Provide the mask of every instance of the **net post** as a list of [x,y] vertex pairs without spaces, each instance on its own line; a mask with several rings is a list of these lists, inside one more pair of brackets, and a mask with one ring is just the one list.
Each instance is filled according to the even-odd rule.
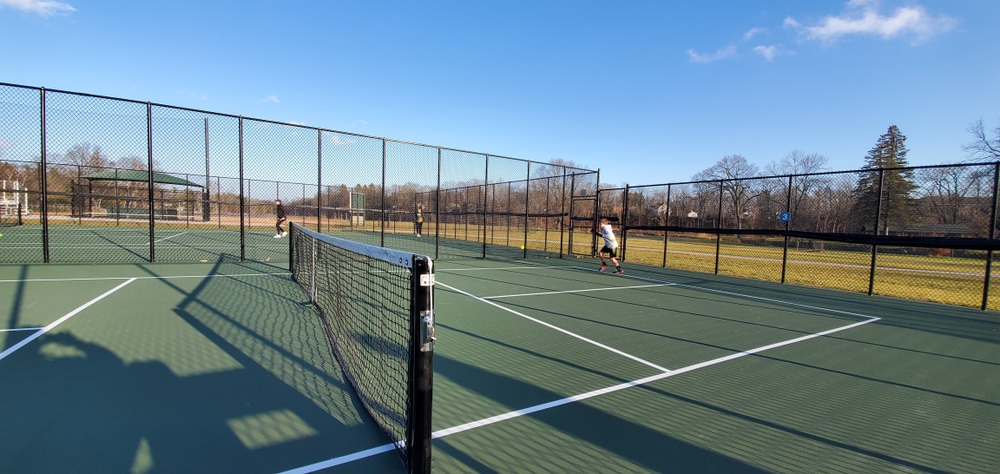
[[294,258],[296,250],[296,245],[295,241],[297,237],[297,232],[296,227],[294,223],[290,223],[289,228],[289,237],[288,241],[289,253],[289,260],[288,269],[292,275],[292,279],[295,280],[296,276],[296,269],[295,267],[296,259]]
[[410,388],[413,394],[412,414],[407,439],[408,468],[411,473],[431,473],[431,428],[433,373],[433,347],[435,341],[433,303],[434,272],[431,258],[424,256],[414,256],[412,281],[413,297],[411,305],[411,367]]

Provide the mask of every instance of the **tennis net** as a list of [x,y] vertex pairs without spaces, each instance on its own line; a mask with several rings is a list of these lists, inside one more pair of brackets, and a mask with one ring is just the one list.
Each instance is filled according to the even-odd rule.
[[293,223],[290,227],[290,268],[293,278],[309,297],[311,302],[319,311],[327,338],[337,360],[369,414],[390,438],[410,472],[429,472],[431,453],[431,412],[434,328],[433,323],[433,263],[429,257],[355,242],[317,233]]

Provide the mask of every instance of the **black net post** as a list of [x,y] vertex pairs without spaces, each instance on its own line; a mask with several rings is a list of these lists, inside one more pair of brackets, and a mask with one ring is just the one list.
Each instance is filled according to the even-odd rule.
[[431,473],[431,423],[432,407],[434,328],[433,297],[434,276],[432,260],[428,257],[414,256],[412,281],[413,295],[411,315],[411,355],[411,388],[413,395],[412,413],[407,442],[408,466],[411,473]]

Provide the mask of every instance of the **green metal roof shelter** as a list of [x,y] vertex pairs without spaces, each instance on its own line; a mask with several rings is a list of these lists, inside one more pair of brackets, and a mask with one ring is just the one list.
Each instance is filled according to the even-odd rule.
[[[97,172],[81,176],[81,180],[87,180],[86,184],[79,182],[71,182],[71,215],[75,217],[90,217],[94,198],[93,187],[95,181],[121,181],[143,183],[150,183],[150,171],[140,170],[126,170],[118,169]],[[108,216],[113,216],[119,218],[140,219],[149,217],[149,211],[157,202],[160,208],[156,213],[156,219],[177,219],[177,209],[165,209],[165,202],[162,198],[164,190],[160,189],[161,199],[154,201],[151,196],[147,199],[142,201],[142,205],[130,206],[130,202],[134,201],[135,197],[114,197],[116,204],[120,198],[126,201],[125,207],[113,206],[103,206]],[[163,173],[152,172],[152,180],[154,184],[194,187],[201,188],[202,212],[202,219],[207,222],[210,218],[210,207],[208,189],[203,185],[175,176]]]
[[[111,171],[103,171],[82,176],[81,178],[92,180],[112,180],[142,182],[149,182],[149,172],[142,170],[115,170]],[[163,173],[153,172],[153,182],[160,184],[169,184],[183,186],[205,187],[203,185],[196,183],[174,176]]]

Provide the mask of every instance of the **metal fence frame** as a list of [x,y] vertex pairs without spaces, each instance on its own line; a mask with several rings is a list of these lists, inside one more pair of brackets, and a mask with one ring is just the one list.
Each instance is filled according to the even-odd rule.
[[[385,246],[388,236],[412,229],[413,206],[421,202],[435,241],[420,252],[439,257],[448,253],[440,244],[447,239],[474,242],[477,248],[459,256],[518,258],[543,255],[594,255],[598,246],[593,230],[599,217],[607,217],[621,229],[622,259],[638,249],[628,244],[644,234],[663,235],[659,266],[671,266],[667,250],[672,237],[711,236],[716,248],[708,271],[721,275],[731,271],[725,249],[755,239],[780,244],[780,276],[764,276],[785,284],[793,243],[850,245],[867,253],[867,280],[859,290],[876,295],[879,276],[890,271],[878,264],[879,257],[894,249],[940,249],[964,252],[981,262],[978,306],[985,310],[1000,299],[990,298],[993,254],[1000,247],[996,232],[1000,162],[878,169],[671,183],[600,189],[600,171],[180,107],[74,92],[0,83],[0,137],[7,141],[0,151],[0,166],[35,172],[3,177],[4,183],[18,181],[18,189],[3,189],[18,199],[16,206],[4,203],[0,224],[24,224],[29,202],[37,206],[27,220],[39,223],[41,250],[37,257],[0,256],[0,263],[88,263],[198,261],[190,255],[158,255],[157,230],[166,224],[226,228],[238,231],[238,241],[226,250],[239,259],[259,259],[264,251],[248,237],[251,230],[272,225],[272,198],[291,196],[292,220],[320,231],[336,231],[333,221],[346,222],[348,231],[365,230],[365,242]],[[94,218],[92,199],[113,199],[115,206],[103,206],[104,226],[130,225],[143,231],[144,250],[121,257],[69,255],[51,240],[50,225],[58,219],[83,223]],[[117,177],[122,172],[146,171],[144,182],[127,186],[131,204],[121,204],[120,182],[95,192],[92,179],[103,172]],[[92,142],[117,148],[117,160],[90,162],[73,147]],[[363,213],[356,212],[350,201],[355,194],[367,201]],[[188,183],[167,188],[160,173]],[[937,222],[925,221],[939,211],[954,214]],[[88,242],[101,249],[100,235],[91,235]],[[824,203],[820,190],[841,201]],[[290,161],[298,172],[273,165]]]
[[[35,215],[41,227],[41,255],[26,262],[0,258],[0,263],[63,262],[52,255],[51,223],[69,208],[69,218],[82,223],[93,216],[93,198],[114,200],[116,205],[103,208],[101,215],[120,225],[122,215],[142,216],[149,244],[138,258],[127,257],[125,261],[164,261],[157,253],[157,229],[164,226],[164,206],[187,210],[185,223],[194,226],[216,218],[221,229],[224,215],[229,214],[228,226],[239,229],[239,244],[231,253],[241,259],[255,259],[259,250],[247,239],[250,229],[267,226],[273,199],[291,193],[296,199],[291,213],[294,221],[322,231],[331,231],[332,214],[347,212],[351,230],[367,230],[367,222],[375,227],[364,237],[368,243],[384,246],[395,225],[404,219],[412,227],[414,196],[421,192],[431,197],[426,214],[435,236],[434,257],[438,252],[440,212],[436,209],[439,193],[453,185],[474,183],[486,191],[517,182],[525,199],[514,217],[524,234],[509,256],[527,257],[529,220],[556,218],[567,211],[529,213],[528,196],[533,183],[559,178],[562,183],[587,182],[596,190],[597,171],[502,156],[200,110],[83,93],[0,83],[0,136],[19,136],[25,143],[35,137],[35,145],[22,145],[15,157],[0,155],[0,165],[33,170],[32,201],[39,206]],[[146,194],[142,200],[132,196],[132,205],[118,206],[118,183],[104,194],[93,192],[93,183],[84,179],[98,172],[150,171],[145,182],[134,185]],[[87,156],[69,158],[74,146],[96,142],[100,146],[110,143],[126,150],[110,162],[82,163]],[[335,197],[340,198],[345,187],[353,195],[365,195],[368,206],[356,217],[352,208],[330,205]],[[195,183],[172,191],[165,190],[160,174]],[[480,209],[500,226],[498,214],[507,213],[507,233],[511,233],[511,210]],[[278,170],[275,176],[273,162],[286,159],[297,163],[297,173]],[[497,248],[487,245],[484,222],[481,258]],[[187,155],[204,153],[204,157],[176,158],[183,144]],[[68,192],[51,181],[57,177],[71,184]],[[86,263],[106,262],[99,257],[89,261],[82,257]],[[349,167],[348,177],[337,173]],[[279,140],[287,148],[275,149]],[[182,255],[166,261],[186,260]]]
[[[1000,162],[992,162],[756,177],[657,184],[601,189],[599,195],[599,216],[620,224],[622,245],[621,258],[627,259],[629,235],[662,234],[663,243],[661,267],[671,266],[667,248],[672,237],[709,236],[715,240],[714,274],[720,274],[720,262],[726,260],[722,252],[723,239],[761,241],[769,239],[781,241],[780,278],[774,279],[785,284],[792,240],[862,246],[870,253],[866,290],[869,295],[876,293],[877,276],[890,270],[876,264],[881,252],[896,249],[930,255],[943,250],[979,254],[982,268],[981,292],[976,303],[966,303],[984,310],[990,306],[993,252],[1000,249],[996,231]],[[818,214],[807,226],[796,214],[809,214],[795,204],[808,197],[796,183],[833,183],[840,180],[840,191],[831,195],[841,201],[839,216],[835,225],[820,226],[817,221],[836,213]],[[893,195],[887,184],[906,176],[906,191]],[[735,197],[741,190],[751,190],[741,204]],[[694,207],[685,217],[679,199]],[[825,208],[817,199],[815,211]],[[919,300],[919,295],[901,295]],[[812,186],[815,191],[823,190],[822,186]]]

